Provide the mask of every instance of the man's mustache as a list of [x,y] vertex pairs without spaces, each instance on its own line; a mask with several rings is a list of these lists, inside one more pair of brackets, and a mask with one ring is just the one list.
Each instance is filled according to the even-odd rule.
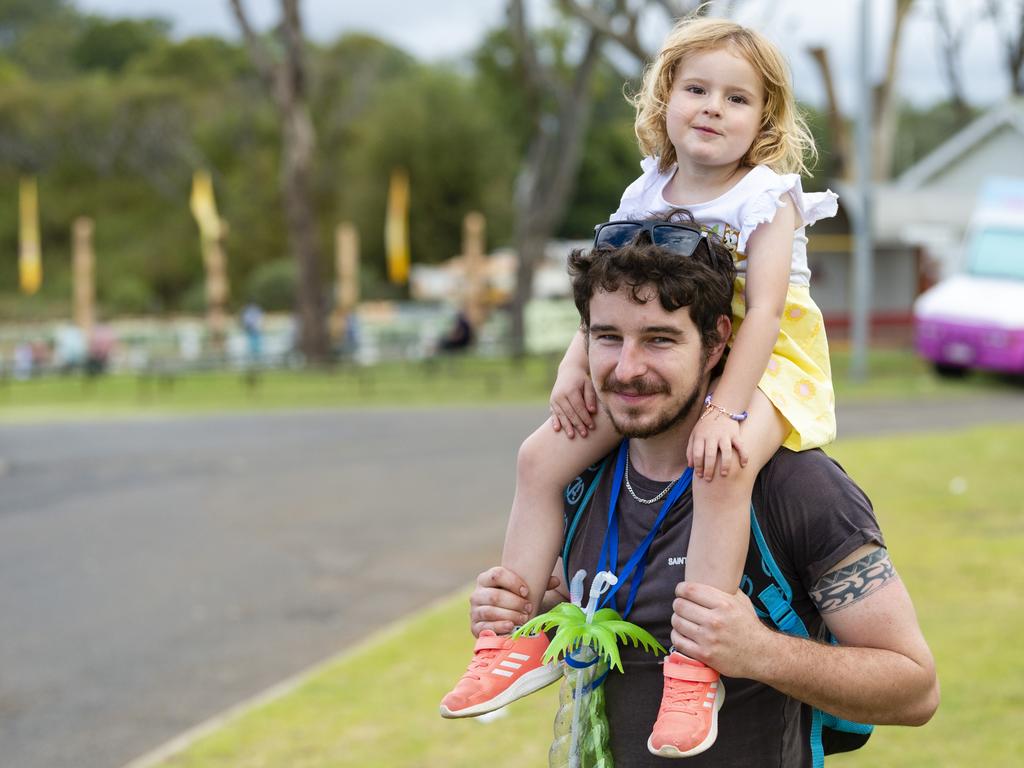
[[605,379],[601,388],[603,392],[614,393],[629,396],[638,396],[658,394],[668,394],[670,390],[669,386],[663,381],[653,380],[642,377],[635,378],[625,382],[618,380],[612,372]]

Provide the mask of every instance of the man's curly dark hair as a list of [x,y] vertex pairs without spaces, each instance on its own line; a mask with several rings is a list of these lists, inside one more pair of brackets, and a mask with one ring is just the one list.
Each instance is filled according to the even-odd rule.
[[[691,319],[700,331],[704,348],[708,350],[720,341],[717,328],[718,318],[722,315],[731,316],[731,304],[736,271],[731,254],[718,237],[710,232],[702,239],[692,257],[686,258],[652,243],[648,234],[642,230],[632,243],[617,247],[598,247],[591,250],[575,250],[570,254],[568,264],[575,303],[580,314],[582,327],[586,332],[590,324],[589,302],[596,291],[615,292],[624,286],[629,288],[632,299],[641,305],[653,297],[649,290],[653,288],[662,307],[669,312],[688,306]],[[677,221],[681,213],[688,216],[687,212],[677,212],[673,214]]]

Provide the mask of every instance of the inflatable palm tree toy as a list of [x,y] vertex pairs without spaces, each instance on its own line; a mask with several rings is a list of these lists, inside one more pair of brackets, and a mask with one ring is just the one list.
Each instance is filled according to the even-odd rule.
[[549,768],[612,768],[612,759],[608,744],[608,725],[604,710],[603,681],[611,667],[623,672],[618,646],[620,640],[652,652],[667,653],[653,636],[641,627],[626,621],[612,608],[596,609],[601,595],[618,581],[611,571],[602,571],[594,577],[585,611],[581,606],[585,573],[582,569],[575,574],[570,589],[571,603],[562,603],[547,613],[535,617],[516,632],[517,636],[556,629],[556,633],[543,657],[545,664],[561,656],[564,661],[559,710],[554,723],[554,740],[549,755]]

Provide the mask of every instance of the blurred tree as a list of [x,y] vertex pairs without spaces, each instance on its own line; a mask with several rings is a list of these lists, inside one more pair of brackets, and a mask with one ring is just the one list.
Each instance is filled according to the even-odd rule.
[[920,108],[904,105],[899,120],[901,127],[894,149],[892,174],[896,176],[918,161],[963,128],[981,113],[981,109],[966,105],[966,110],[952,101],[947,101]]
[[[461,74],[439,67],[422,67],[379,88],[364,116],[354,124],[354,145],[359,149],[348,162],[350,187],[359,191],[358,197],[349,194],[343,210],[359,224],[364,265],[376,271],[383,269],[383,214],[389,173],[395,167],[405,168],[411,179],[410,236],[413,262],[439,262],[461,252],[462,218],[473,209],[485,213],[491,240],[508,236],[512,211],[508,195],[516,169],[516,153],[512,136],[479,100],[471,82]],[[366,257],[376,258],[376,263],[367,263]]]
[[[523,101],[530,124],[530,139],[517,176],[513,197],[515,212],[515,244],[518,255],[516,286],[512,307],[511,341],[513,354],[520,357],[525,351],[524,308],[531,296],[534,270],[544,253],[544,247],[564,217],[579,167],[582,141],[590,120],[592,95],[591,87],[605,37],[603,33],[592,27],[584,30],[574,46],[563,43],[543,53],[555,55],[547,59],[541,52],[542,37],[530,29],[525,0],[508,0],[507,11],[516,65],[524,87]],[[579,50],[578,56],[572,57],[571,50]]]
[[345,179],[348,169],[347,165],[353,145],[366,130],[357,128],[357,124],[377,102],[380,91],[399,79],[413,76],[420,66],[412,57],[390,44],[364,34],[344,35],[323,50],[312,49],[310,59],[310,104],[316,123],[318,141],[321,152],[332,159],[325,172],[317,176],[319,191],[328,193],[337,207],[333,214],[347,216],[347,209],[360,195],[359,185],[336,183],[339,175]]
[[977,17],[972,13],[961,14],[959,19],[951,18],[946,0],[932,0],[932,17],[936,26],[942,70],[945,77],[953,107],[962,119],[971,114],[964,90],[961,58],[964,45]]
[[[275,263],[289,254],[281,173],[283,125],[245,46],[214,38],[161,39],[112,65],[81,71],[70,54],[88,23],[63,4],[26,3],[17,14],[2,17],[8,32],[0,49],[0,187],[13,188],[20,172],[39,172],[44,262],[47,277],[36,305],[51,311],[66,302],[68,233],[73,217],[87,213],[96,219],[98,297],[114,310],[178,311],[201,297],[202,274],[194,228],[187,205],[191,169],[202,166],[212,169],[221,210],[230,225],[227,244],[231,280],[240,302],[249,279],[263,264]],[[377,261],[383,224],[384,181],[389,164],[407,161],[414,176],[412,226],[417,261],[437,261],[458,251],[461,213],[474,207],[487,213],[491,242],[507,241],[511,228],[510,190],[518,151],[510,130],[483,99],[480,83],[470,68],[452,69],[423,65],[393,46],[364,35],[348,35],[325,47],[307,46],[310,111],[320,142],[310,184],[320,243],[333,242],[333,227],[341,217],[356,218],[364,235],[364,254]],[[62,30],[47,50],[65,57],[61,68],[27,66],[19,51],[27,30],[45,40],[53,23]],[[16,206],[0,206],[0,247],[16,253]],[[396,295],[371,266],[363,271],[365,296]],[[0,295],[17,283],[10,259],[0,261]],[[116,20],[103,20],[104,28],[117,27]],[[330,268],[331,260],[323,257],[320,268]],[[270,276],[273,287],[288,283]]]
[[[310,103],[316,127],[320,161],[315,167],[314,192],[319,215],[321,242],[334,243],[334,226],[341,220],[355,220],[361,234],[364,265],[360,278],[366,282],[383,261],[376,261],[382,239],[384,209],[382,179],[386,179],[389,169],[370,167],[362,141],[374,138],[379,130],[386,134],[394,126],[374,124],[368,113],[381,111],[377,106],[380,94],[397,80],[414,76],[420,66],[412,57],[392,45],[364,34],[345,34],[325,48],[310,50]],[[397,296],[402,293],[381,279],[368,292],[364,284],[363,295],[376,298]],[[333,274],[334,261],[332,257],[323,263],[326,270]]]
[[72,50],[72,58],[77,67],[83,70],[100,70],[112,73],[120,72],[132,60],[165,44],[170,30],[170,23],[162,19],[109,19],[98,16],[92,16],[87,19],[84,28]]
[[592,237],[594,227],[608,218],[617,208],[625,185],[640,173],[640,156],[634,131],[634,110],[623,96],[623,76],[606,62],[602,62],[595,75],[593,87],[593,118],[586,136],[573,196],[563,221],[557,230],[558,236],[575,239]]
[[0,0],[0,49],[9,50],[26,30],[41,23],[51,22],[56,19],[74,13],[72,5],[68,0]]
[[207,36],[201,36],[178,41],[165,41],[142,52],[131,58],[126,69],[130,75],[183,81],[198,89],[205,91],[230,87],[233,81],[253,73],[252,66],[244,49],[220,38]]
[[[872,114],[874,125],[873,170],[875,179],[888,179],[892,169],[892,160],[898,124],[899,106],[895,90],[902,33],[905,21],[915,0],[887,0],[892,6],[893,22],[885,49],[885,66],[881,78],[873,87],[874,99]],[[828,122],[833,144],[832,167],[827,169],[828,175],[849,179],[856,166],[853,160],[852,124],[843,114],[834,85],[829,49],[821,46],[810,46],[807,51],[817,66],[826,92]]]
[[[633,127],[633,110],[622,94],[625,76],[606,61],[601,61],[593,78],[592,91],[594,116],[583,140],[582,156],[566,212],[556,231],[560,237],[573,238],[585,237],[616,208],[625,182],[637,174],[639,159]],[[517,68],[514,42],[508,30],[503,27],[488,34],[475,53],[473,61],[477,76],[477,94],[483,108],[493,115],[513,143],[513,149],[520,157],[525,154],[531,135],[530,111],[526,107],[527,94]],[[567,41],[560,30],[538,30],[539,43],[545,57],[558,55],[553,52]],[[489,236],[500,241],[491,228]]]
[[985,0],[986,14],[994,25],[1002,46],[1003,61],[1005,70],[1010,79],[1011,91],[1014,96],[1024,96],[1024,0]]
[[279,54],[272,49],[266,38],[258,36],[250,24],[241,0],[229,0],[255,66],[277,109],[281,125],[281,187],[290,248],[298,264],[299,277],[297,296],[300,348],[308,360],[318,362],[326,360],[329,354],[329,339],[327,331],[323,283],[311,185],[316,135],[309,109],[305,46],[298,0],[280,0],[281,18],[276,30]]
[[68,0],[0,0],[0,50],[7,59],[34,77],[47,78],[65,77],[74,73],[75,66],[72,57],[72,51],[81,32],[83,20]]
[[292,259],[282,258],[262,264],[252,271],[244,285],[243,293],[246,301],[254,302],[266,311],[288,311],[293,309],[297,280],[296,262]]

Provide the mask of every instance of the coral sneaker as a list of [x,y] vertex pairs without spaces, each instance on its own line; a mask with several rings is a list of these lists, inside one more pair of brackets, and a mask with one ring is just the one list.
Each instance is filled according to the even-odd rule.
[[697,661],[674,652],[666,658],[663,666],[664,680],[663,696],[657,719],[647,743],[649,751],[663,757],[687,757],[699,754],[713,745],[717,737],[718,712],[724,702],[725,691],[718,672]]
[[443,698],[440,705],[440,714],[446,718],[474,717],[498,709],[543,687],[560,678],[561,672],[558,663],[543,664],[541,658],[549,643],[548,638],[542,633],[513,640],[510,636],[498,636],[490,630],[483,630],[476,641],[473,658],[465,673],[452,691]]

